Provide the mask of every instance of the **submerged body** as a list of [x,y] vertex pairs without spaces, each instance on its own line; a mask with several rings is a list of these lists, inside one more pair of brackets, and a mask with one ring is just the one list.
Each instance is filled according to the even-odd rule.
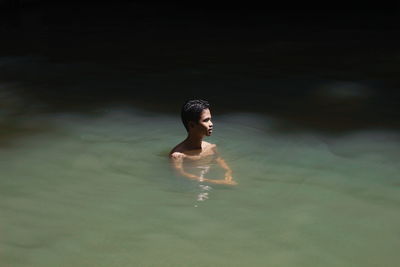
[[[232,171],[225,161],[218,153],[216,145],[203,141],[202,140],[201,149],[185,150],[185,140],[183,142],[177,145],[170,153],[170,158],[172,159],[173,167],[182,175],[188,178],[211,183],[218,184],[236,185],[237,183],[233,180],[232,175]],[[207,171],[203,171],[198,175],[191,173],[187,172],[184,167],[184,162],[193,162],[197,163],[198,167],[207,170],[211,164],[215,162],[219,164],[219,166],[225,170],[225,174],[224,179],[215,179],[204,177]]]
[[[217,184],[223,184],[234,185],[238,184],[232,179],[232,171],[225,161],[219,156],[216,145],[203,141],[203,137],[212,135],[213,128],[213,124],[211,120],[211,113],[207,102],[200,100],[191,100],[184,105],[182,111],[182,120],[186,129],[187,129],[188,135],[186,139],[174,147],[169,154],[169,155],[172,160],[174,168],[182,175],[188,178]],[[196,161],[204,165],[212,163],[215,160],[225,171],[224,179],[205,178],[204,173],[200,175],[196,175],[185,170],[184,165],[184,161]]]

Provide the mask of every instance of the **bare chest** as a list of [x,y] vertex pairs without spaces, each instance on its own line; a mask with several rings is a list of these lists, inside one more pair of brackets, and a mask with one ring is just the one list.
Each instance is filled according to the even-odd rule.
[[185,158],[189,160],[195,160],[206,159],[210,158],[210,159],[214,158],[211,156],[215,155],[215,151],[209,147],[205,149],[204,149],[201,151],[187,151],[185,154]]

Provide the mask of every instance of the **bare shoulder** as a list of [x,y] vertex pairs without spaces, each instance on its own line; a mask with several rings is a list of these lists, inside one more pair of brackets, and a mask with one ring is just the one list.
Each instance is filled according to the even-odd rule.
[[203,142],[204,151],[205,155],[216,154],[218,153],[217,149],[217,145],[216,144],[212,144],[204,141]]
[[171,159],[176,160],[183,159],[185,156],[185,154],[177,151],[173,152],[175,151],[171,151],[170,155],[169,156]]
[[207,143],[208,148],[214,152],[217,152],[217,145],[215,144]]
[[171,156],[175,153],[182,153],[182,155],[184,151],[183,150],[183,142],[182,142],[177,145],[170,151],[169,156]]
[[169,157],[172,159],[181,159],[185,157],[184,151],[183,150],[183,146],[181,142],[180,144],[179,144],[173,148],[169,154]]
[[212,144],[208,142],[204,141],[203,142],[203,147],[208,149],[212,149],[216,148],[216,144]]

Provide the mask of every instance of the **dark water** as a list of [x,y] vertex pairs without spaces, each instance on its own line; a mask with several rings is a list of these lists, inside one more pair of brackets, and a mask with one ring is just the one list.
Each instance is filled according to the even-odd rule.
[[[400,209],[399,188],[399,63],[400,57],[398,32],[393,13],[275,12],[247,11],[246,15],[200,9],[165,5],[155,9],[147,4],[83,5],[29,5],[14,14],[3,16],[0,69],[0,261],[4,266],[183,266],[378,266],[395,265],[398,261]],[[192,97],[206,98],[212,103],[215,132],[207,141],[215,143],[233,170],[238,186],[233,187],[199,184],[174,175],[166,157],[169,150],[186,136],[178,116],[183,100]],[[219,176],[218,167],[211,165],[210,175]]]
[[46,3],[41,5],[27,5],[15,14],[4,13],[1,49],[2,62],[1,79],[4,83],[17,83],[23,85],[17,92],[30,103],[38,102],[53,110],[89,110],[93,107],[101,107],[111,103],[132,105],[175,114],[182,102],[189,97],[203,97],[214,103],[215,111],[254,111],[287,119],[302,127],[329,131],[379,127],[398,128],[399,74],[399,50],[398,27],[395,12],[369,10],[362,12],[318,10],[259,10],[255,9],[239,12],[239,7],[234,5],[225,10],[220,6],[213,11],[206,7],[192,8],[186,5],[154,5],[140,3],[100,4],[96,6],[86,3],[79,5]]

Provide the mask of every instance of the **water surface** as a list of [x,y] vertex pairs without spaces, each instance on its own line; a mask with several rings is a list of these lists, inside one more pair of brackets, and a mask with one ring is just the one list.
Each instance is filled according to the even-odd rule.
[[[290,12],[286,14],[259,11],[244,17],[208,11],[168,8],[133,3],[97,5],[47,4],[22,8],[19,13],[6,14],[0,20],[7,22],[1,31],[3,38],[0,51],[0,266],[7,266],[258,266],[306,267],[355,266],[398,266],[400,245],[399,108],[399,55],[397,16],[388,14],[356,16],[352,13]],[[179,117],[180,105],[190,97],[200,97],[211,101],[215,131],[206,141],[217,144],[221,155],[231,167],[238,185],[233,187],[192,181],[176,175],[167,157],[169,150],[186,136]],[[214,164],[193,170],[221,180],[223,172]]]
[[400,209],[399,184],[399,136],[393,132],[376,130],[357,132],[341,136],[329,136],[315,133],[277,134],[274,128],[275,119],[262,117],[251,113],[233,113],[214,118],[215,134],[206,140],[218,145],[221,153],[232,169],[238,186],[208,185],[188,180],[173,173],[167,157],[169,150],[184,137],[185,131],[177,116],[146,112],[126,107],[112,107],[87,115],[72,113],[29,115],[18,117],[26,132],[37,127],[46,129],[15,138],[0,150],[0,214],[0,250],[2,266],[122,266],[126,265],[151,266],[370,266],[395,265],[398,260]]

